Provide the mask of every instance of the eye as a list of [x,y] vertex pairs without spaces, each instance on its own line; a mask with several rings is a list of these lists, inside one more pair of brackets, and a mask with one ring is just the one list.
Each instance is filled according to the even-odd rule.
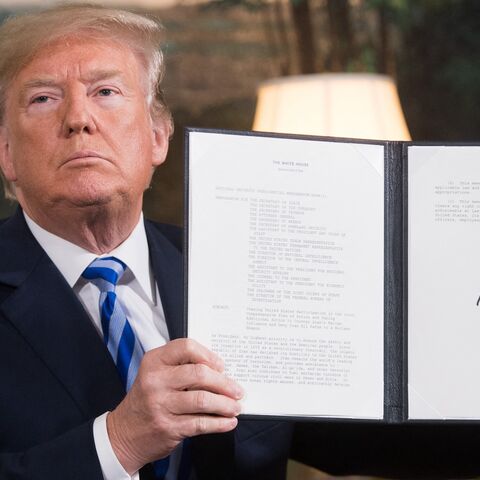
[[98,95],[103,96],[111,96],[115,94],[114,90],[109,88],[103,88],[98,91]]
[[47,103],[50,98],[46,95],[41,95],[34,98],[33,97],[32,103]]

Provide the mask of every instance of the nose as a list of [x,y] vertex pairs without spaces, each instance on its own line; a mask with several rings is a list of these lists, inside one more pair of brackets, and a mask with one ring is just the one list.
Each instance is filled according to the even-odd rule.
[[93,134],[96,130],[96,126],[90,109],[88,96],[81,92],[79,92],[69,96],[66,100],[63,117],[63,132],[66,137],[70,137],[76,134]]

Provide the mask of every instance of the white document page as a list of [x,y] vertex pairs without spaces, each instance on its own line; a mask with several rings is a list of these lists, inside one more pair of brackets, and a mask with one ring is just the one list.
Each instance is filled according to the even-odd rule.
[[244,387],[243,414],[383,418],[384,346],[383,309],[384,243],[384,147],[376,145],[324,142],[202,132],[192,132],[189,137],[189,196],[188,335],[220,354],[225,361],[227,372]]
[[409,392],[409,419],[480,419],[480,167],[480,147],[410,146],[408,150],[408,366]]

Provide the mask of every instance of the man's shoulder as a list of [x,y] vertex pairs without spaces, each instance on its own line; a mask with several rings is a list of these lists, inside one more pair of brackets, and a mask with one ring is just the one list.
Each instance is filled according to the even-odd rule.
[[149,220],[145,220],[145,224],[148,232],[152,232],[161,235],[179,251],[181,252],[183,248],[183,229],[175,225],[168,224],[155,222]]

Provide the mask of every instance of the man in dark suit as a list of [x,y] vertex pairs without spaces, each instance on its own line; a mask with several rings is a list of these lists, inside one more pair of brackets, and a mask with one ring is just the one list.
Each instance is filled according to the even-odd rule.
[[141,212],[143,191],[148,187],[154,169],[164,161],[172,128],[170,116],[161,94],[162,57],[158,47],[160,28],[154,21],[130,13],[89,6],[60,7],[10,20],[0,28],[0,165],[7,194],[17,199],[20,206],[16,214],[0,226],[0,479],[74,479],[201,478],[282,478],[293,428],[287,424],[268,422],[244,422],[237,428],[242,388],[224,374],[222,360],[198,343],[182,338],[182,267],[178,229],[144,222]]
[[[113,362],[84,309],[60,273],[29,231],[22,214],[19,210],[14,216],[0,226],[0,250],[5,253],[0,257],[0,367],[2,382],[0,398],[0,478],[51,479],[103,479],[96,454],[92,432],[94,418],[115,408],[121,401],[125,394]],[[243,422],[234,432],[217,437],[198,437],[192,447],[193,462],[199,478],[232,478],[233,470],[244,471],[238,478],[281,478],[290,443],[291,427],[287,424],[268,422]],[[182,336],[182,266],[178,245],[178,232],[170,227],[159,226],[146,222],[146,229],[152,264],[165,311],[171,339]]]
[[[18,199],[20,207],[14,216],[0,225],[0,479],[98,480],[162,478],[188,478],[282,479],[293,438],[293,453],[302,460],[339,473],[374,473],[392,476],[454,477],[479,474],[477,449],[480,439],[477,427],[372,426],[340,424],[296,426],[283,422],[237,421],[241,389],[222,373],[222,360],[195,342],[182,339],[183,289],[179,230],[142,221],[142,192],[148,187],[154,168],[164,161],[172,124],[161,94],[162,59],[158,49],[159,25],[133,14],[94,7],[62,7],[12,20],[0,28],[0,167],[8,196]],[[115,348],[107,335],[119,319],[133,331],[127,376],[138,367],[133,386],[124,383],[119,343]],[[121,267],[123,274],[107,292],[87,270],[100,258]],[[135,357],[136,344],[142,347],[142,356]]]

